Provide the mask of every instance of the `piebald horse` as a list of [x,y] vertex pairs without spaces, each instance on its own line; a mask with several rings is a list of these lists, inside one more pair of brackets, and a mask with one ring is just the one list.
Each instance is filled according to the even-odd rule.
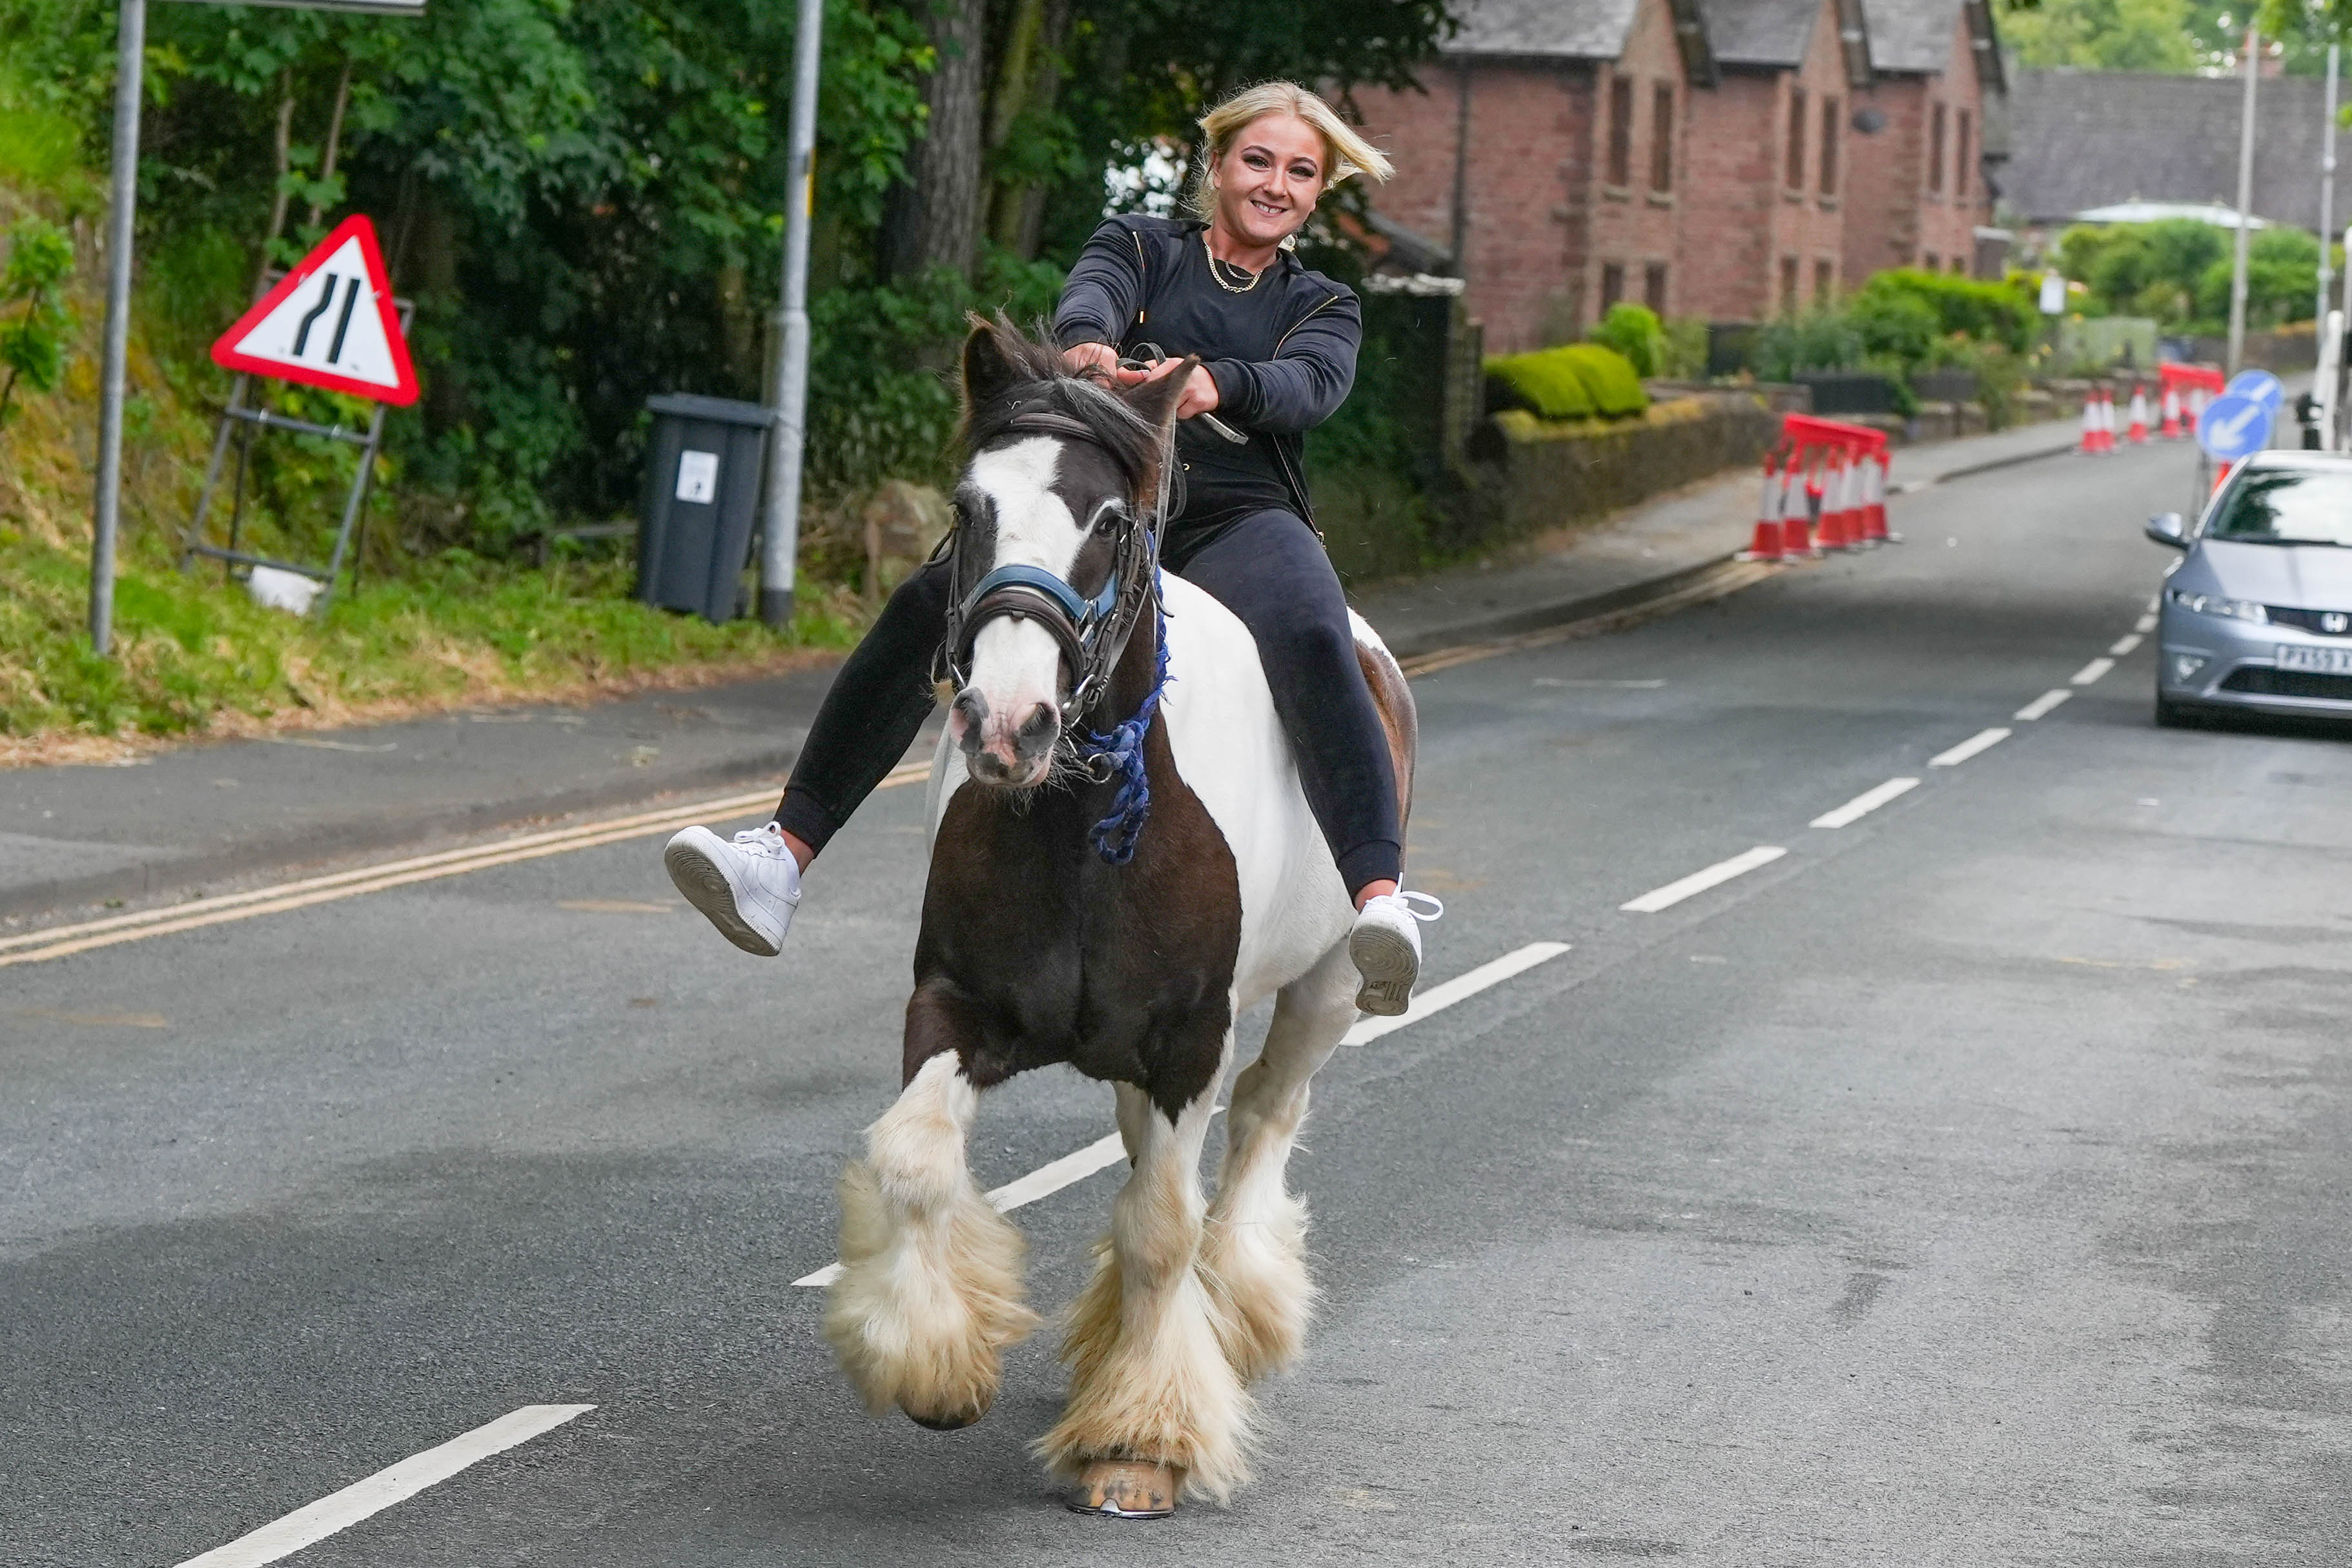
[[[1128,390],[1064,371],[1059,355],[999,319],[975,323],[961,353],[969,462],[957,488],[950,632],[935,670],[952,696],[929,787],[931,859],[904,1032],[903,1088],[841,1180],[843,1270],[830,1289],[824,1332],[867,1406],[945,1430],[977,1421],[999,1391],[1002,1352],[1038,1322],[1024,1299],[1022,1235],[985,1200],[967,1166],[966,1142],[982,1091],[1028,1069],[1063,1062],[1115,1086],[1117,1124],[1131,1165],[1087,1284],[1067,1314],[1067,1406],[1034,1451],[1078,1487],[1074,1508],[1122,1516],[1158,1516],[1191,1494],[1224,1501],[1247,1477],[1254,1422],[1249,1385],[1298,1356],[1314,1299],[1304,1252],[1306,1209],[1284,1179],[1314,1074],[1352,1024],[1358,977],[1346,950],[1354,910],[1302,790],[1251,633],[1206,592],[1156,570],[1154,537],[1170,497],[1174,404],[1187,370]],[[1359,618],[1357,653],[1382,714],[1406,807],[1416,737],[1413,704],[1395,660]],[[1213,1198],[1203,1199],[1199,1169],[1241,1012],[1270,994],[1276,1005],[1262,1054],[1233,1082],[1226,1151]]]

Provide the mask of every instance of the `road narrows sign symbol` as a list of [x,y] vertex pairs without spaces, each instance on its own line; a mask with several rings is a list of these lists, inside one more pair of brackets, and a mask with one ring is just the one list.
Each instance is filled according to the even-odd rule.
[[416,401],[418,389],[373,224],[364,214],[353,214],[338,226],[212,347],[212,359],[223,367],[319,387],[404,407]]

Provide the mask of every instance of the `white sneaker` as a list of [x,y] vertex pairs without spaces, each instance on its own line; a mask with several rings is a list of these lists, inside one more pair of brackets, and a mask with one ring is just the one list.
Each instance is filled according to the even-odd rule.
[[[1349,939],[1349,954],[1362,978],[1356,1004],[1361,1012],[1380,1016],[1397,1016],[1407,1012],[1420,971],[1421,953],[1418,923],[1436,920],[1444,914],[1443,903],[1429,894],[1402,891],[1370,898],[1359,914]],[[1430,907],[1426,915],[1412,907],[1415,899]]]
[[678,891],[739,948],[765,957],[777,956],[801,896],[800,870],[775,821],[756,830],[737,832],[731,844],[703,826],[688,827],[672,837],[664,852],[664,864]]

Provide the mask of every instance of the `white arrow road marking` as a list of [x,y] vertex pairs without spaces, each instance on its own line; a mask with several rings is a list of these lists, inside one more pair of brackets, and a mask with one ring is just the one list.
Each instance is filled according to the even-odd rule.
[[1809,825],[1816,828],[1839,829],[1848,825],[1918,786],[1921,780],[1916,778],[1895,778],[1874,788],[1839,808],[1814,818]]
[[529,1405],[430,1449],[410,1457],[226,1544],[182,1563],[178,1568],[262,1568],[391,1507],[488,1458],[525,1442],[595,1408],[593,1405]]
[[[1405,1015],[1362,1019],[1343,1037],[1342,1044],[1359,1046],[1426,1018],[1570,950],[1568,943],[1538,942],[1522,947],[1417,996]],[[985,1195],[987,1201],[1002,1214],[1029,1205],[1126,1159],[1122,1138],[1115,1132]],[[824,1288],[840,1277],[844,1267],[837,1261],[792,1281],[795,1287]]]
[[2016,712],[2013,718],[2023,721],[2033,721],[2043,717],[2072,696],[2072,690],[2065,688],[2057,688],[2047,692]]
[[1969,759],[2011,737],[2013,732],[2005,727],[1986,729],[1930,758],[1929,767],[1954,767]]
[[1759,846],[1648,893],[1620,905],[1621,912],[1655,913],[1782,857],[1788,852],[1783,847]]

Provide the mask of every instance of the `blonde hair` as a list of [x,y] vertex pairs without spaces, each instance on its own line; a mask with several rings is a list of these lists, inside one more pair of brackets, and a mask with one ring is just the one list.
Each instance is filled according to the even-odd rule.
[[1206,138],[1201,166],[1193,183],[1191,204],[1197,216],[1213,217],[1213,173],[1244,129],[1267,115],[1288,114],[1305,122],[1318,134],[1328,152],[1323,192],[1360,172],[1384,183],[1394,172],[1390,159],[1347,122],[1318,95],[1291,81],[1276,80],[1248,88],[1215,106],[1197,120]]

